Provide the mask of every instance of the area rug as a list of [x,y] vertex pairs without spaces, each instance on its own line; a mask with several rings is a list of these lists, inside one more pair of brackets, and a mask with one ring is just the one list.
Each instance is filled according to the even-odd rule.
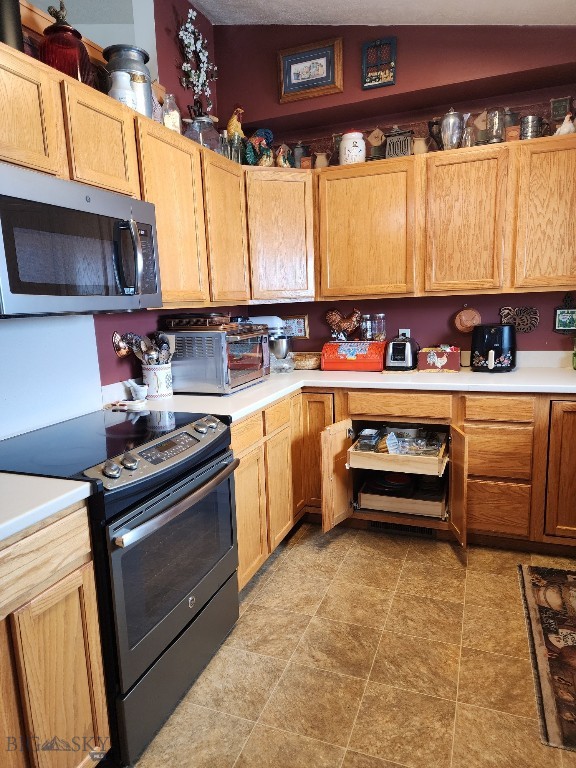
[[534,566],[520,565],[519,570],[529,637],[540,720],[542,741],[552,746],[576,751],[576,572]]

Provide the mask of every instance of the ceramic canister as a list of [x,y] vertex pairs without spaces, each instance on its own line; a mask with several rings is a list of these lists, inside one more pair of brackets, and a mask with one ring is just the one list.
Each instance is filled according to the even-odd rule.
[[343,134],[339,148],[339,161],[340,165],[352,164],[365,161],[366,157],[366,145],[362,133],[358,131],[351,131]]

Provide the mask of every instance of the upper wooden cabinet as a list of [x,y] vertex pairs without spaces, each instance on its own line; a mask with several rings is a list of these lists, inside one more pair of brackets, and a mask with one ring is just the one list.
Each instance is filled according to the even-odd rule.
[[296,298],[314,298],[313,205],[312,176],[308,171],[300,170],[254,168],[246,170],[246,187],[252,293],[253,299]]
[[179,304],[192,301],[209,301],[210,297],[207,260],[201,163],[201,149],[197,144],[153,121],[145,118],[137,118],[137,131],[143,199],[156,205],[156,220],[161,276],[162,295],[164,304]]
[[0,124],[0,159],[33,169],[65,177],[69,176],[64,140],[63,119],[58,73],[52,74],[47,67],[43,67],[24,55],[13,51],[6,46],[0,45],[0,102],[3,118]]
[[515,264],[513,282],[515,288],[533,288],[574,287],[576,276],[576,137],[551,137],[543,139],[522,142],[515,149],[518,177]]
[[62,82],[65,119],[71,175],[74,180],[140,198],[140,191],[134,122],[135,113],[117,101],[83,84],[67,81]]
[[414,289],[415,248],[415,167],[414,156],[338,168],[323,169],[319,175],[319,223],[321,271],[320,280],[320,293],[322,297],[398,294],[412,293]]
[[242,166],[227,159],[209,150],[204,150],[203,161],[206,230],[208,249],[208,259],[210,275],[211,297],[213,301],[242,301],[250,299],[250,285],[246,223],[246,207],[244,174]]
[[468,149],[434,153],[426,156],[426,175],[424,248],[425,256],[425,292],[439,291],[496,289],[502,287],[505,240],[505,229],[508,182],[508,163],[509,151],[507,147]]

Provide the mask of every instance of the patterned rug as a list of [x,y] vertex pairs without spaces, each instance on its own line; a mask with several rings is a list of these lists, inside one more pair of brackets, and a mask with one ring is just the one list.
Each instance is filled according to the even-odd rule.
[[528,630],[540,719],[542,741],[552,746],[576,751],[576,571],[568,571],[542,567],[518,565]]

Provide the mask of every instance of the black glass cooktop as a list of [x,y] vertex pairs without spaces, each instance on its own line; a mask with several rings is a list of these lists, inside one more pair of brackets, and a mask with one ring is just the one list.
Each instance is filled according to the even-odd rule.
[[60,478],[70,478],[89,468],[189,424],[207,415],[165,411],[121,412],[101,410],[15,437],[0,441],[0,471],[4,471]]

